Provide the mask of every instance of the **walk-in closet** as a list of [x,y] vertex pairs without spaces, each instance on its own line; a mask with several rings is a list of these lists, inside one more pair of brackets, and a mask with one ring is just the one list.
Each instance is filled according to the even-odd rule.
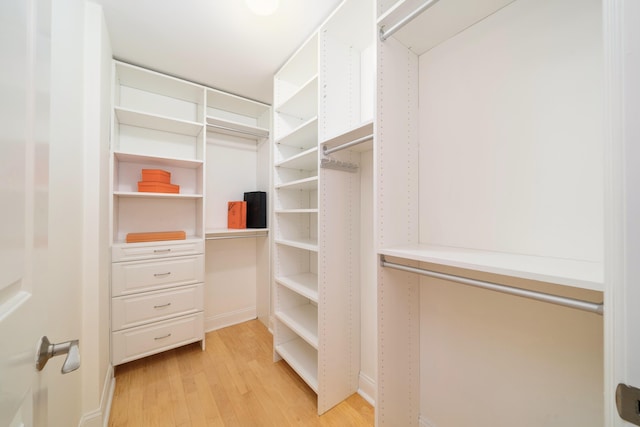
[[[8,206],[7,226],[17,238],[0,246],[14,260],[0,285],[0,339],[18,343],[0,349],[0,427],[33,424],[124,427],[148,425],[343,425],[387,427],[624,427],[640,420],[638,311],[640,239],[637,229],[640,89],[640,2],[621,0],[273,0],[269,11],[261,0],[155,2],[147,0],[9,0],[1,7],[7,43],[0,42],[0,53],[17,65],[6,69],[6,116],[16,121],[5,129],[6,184]],[[69,368],[34,371],[26,348],[37,347],[39,370],[51,358]],[[37,334],[40,345],[24,344]],[[7,377],[15,390],[2,386]]]

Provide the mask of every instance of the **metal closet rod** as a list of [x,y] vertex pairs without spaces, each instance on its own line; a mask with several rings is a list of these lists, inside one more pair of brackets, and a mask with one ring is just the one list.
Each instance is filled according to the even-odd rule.
[[384,255],[380,255],[380,261],[382,266],[413,273],[463,284],[480,288],[531,299],[558,305],[577,309],[601,315],[603,314],[603,304],[565,297],[529,290],[509,286],[490,282],[482,281],[420,268],[413,267],[386,261]]
[[385,41],[392,35],[415,18],[423,12],[432,6],[436,4],[439,0],[428,0],[416,9],[410,14],[386,30],[384,26],[380,28],[379,35],[381,41]]
[[252,238],[262,237],[266,237],[269,235],[266,233],[262,233],[258,234],[243,235],[229,236],[222,236],[210,237],[206,237],[205,240],[220,240],[231,239]]
[[368,135],[349,142],[329,149],[325,146],[323,144],[323,154],[326,155],[354,146],[369,140],[373,139],[373,134]]
[[260,138],[268,138],[268,135],[266,136],[262,134],[255,133],[253,132],[240,130],[228,127],[217,125],[211,124],[207,124],[207,127],[225,130],[230,131],[237,133],[244,134],[257,137]]

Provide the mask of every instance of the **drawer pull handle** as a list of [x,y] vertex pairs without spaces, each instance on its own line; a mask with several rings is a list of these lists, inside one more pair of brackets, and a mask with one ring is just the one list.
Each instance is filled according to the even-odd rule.
[[167,272],[163,273],[156,273],[155,272],[154,277],[158,277],[167,276],[171,274],[171,272]]
[[154,308],[156,309],[170,306],[171,304],[170,302],[165,304],[159,305],[155,305]]
[[169,248],[165,249],[154,249],[154,253],[164,253],[169,252],[172,250]]
[[167,338],[171,336],[171,333],[167,334],[163,336],[153,338],[155,339],[153,340],[159,340]]

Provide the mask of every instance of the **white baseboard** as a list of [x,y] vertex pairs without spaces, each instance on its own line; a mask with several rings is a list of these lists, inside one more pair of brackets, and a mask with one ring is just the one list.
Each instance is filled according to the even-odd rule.
[[115,385],[114,371],[113,366],[109,365],[106,374],[99,407],[91,412],[83,414],[79,421],[78,427],[107,427],[108,425],[109,418]]
[[237,324],[250,320],[257,319],[256,307],[251,307],[251,308],[234,311],[206,318],[205,321],[205,331],[208,332]]
[[435,424],[432,423],[423,416],[421,414],[419,417],[419,427],[436,427]]
[[274,335],[275,323],[275,319],[273,315],[272,315],[270,316],[269,317],[269,324],[268,329],[271,334]]
[[376,382],[370,377],[364,373],[360,372],[359,377],[359,381],[358,394],[370,404],[375,407],[376,394],[377,394],[376,386]]
[[116,383],[113,368],[110,364],[111,375],[112,373],[111,378],[109,382],[109,387],[108,396],[104,413],[103,423],[103,427],[108,427],[113,399],[115,388]]

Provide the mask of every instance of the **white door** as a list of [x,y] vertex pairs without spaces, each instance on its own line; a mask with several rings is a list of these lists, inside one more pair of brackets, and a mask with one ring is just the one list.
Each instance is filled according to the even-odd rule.
[[38,339],[45,333],[46,305],[43,300],[46,283],[48,188],[49,89],[48,85],[50,65],[49,49],[50,35],[50,1],[40,0],[1,0],[0,5],[0,141],[0,426],[46,425],[46,410],[47,392],[43,377],[35,368],[35,356]]
[[[605,50],[607,62],[607,79],[609,131],[604,137],[609,143],[607,149],[608,188],[607,207],[607,248],[605,286],[605,352],[607,363],[605,370],[607,381],[607,427],[640,425],[640,2],[636,0],[604,0],[604,19]],[[620,417],[616,403],[621,403],[621,409],[627,422]],[[625,393],[616,395],[616,391],[625,389]]]

